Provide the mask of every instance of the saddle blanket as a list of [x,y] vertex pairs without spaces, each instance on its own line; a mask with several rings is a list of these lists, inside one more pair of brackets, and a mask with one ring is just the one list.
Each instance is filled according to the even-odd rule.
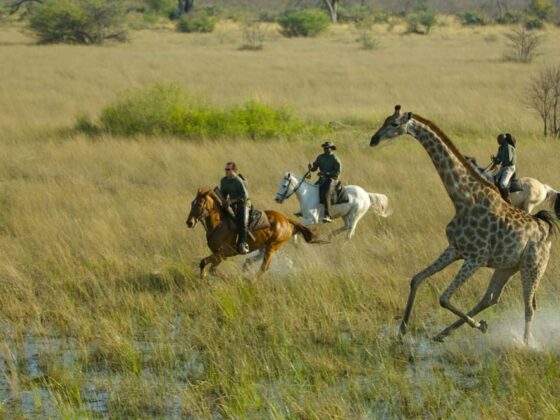
[[254,231],[270,227],[270,223],[266,214],[264,211],[256,209],[251,211],[249,218],[249,225],[248,227],[249,231]]
[[[270,227],[270,223],[266,214],[264,211],[256,209],[252,209],[249,216],[248,232],[250,232]],[[237,226],[233,218],[228,218],[229,225],[232,230],[237,231]]]

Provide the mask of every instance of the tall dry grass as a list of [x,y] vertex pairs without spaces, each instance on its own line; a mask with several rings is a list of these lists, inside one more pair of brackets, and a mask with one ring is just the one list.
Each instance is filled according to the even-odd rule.
[[[0,231],[1,409],[5,415],[35,415],[141,417],[360,417],[554,418],[558,415],[560,360],[557,301],[560,268],[557,241],[539,292],[534,348],[526,349],[517,342],[523,327],[521,289],[516,276],[506,290],[500,305],[479,316],[490,324],[486,336],[465,326],[441,345],[428,339],[455,318],[437,305],[438,298],[457,269],[457,264],[434,276],[419,292],[409,335],[402,343],[394,338],[411,276],[431,262],[446,245],[444,228],[454,212],[430,160],[418,144],[408,138],[397,139],[388,147],[369,149],[369,137],[396,102],[434,121],[467,153],[483,160],[496,150],[495,134],[508,130],[519,137],[519,171],[560,188],[557,169],[558,143],[541,139],[539,121],[518,101],[528,77],[560,49],[551,28],[546,55],[527,67],[501,61],[502,43],[484,41],[497,27],[478,32],[447,26],[424,38],[380,32],[381,50],[360,51],[351,28],[340,28],[319,40],[284,40],[270,33],[262,53],[237,51],[242,36],[236,27],[223,25],[216,34],[187,36],[165,31],[139,31],[128,45],[97,48],[36,45],[10,27],[0,31]],[[343,166],[344,181],[387,194],[396,212],[386,220],[367,214],[350,243],[342,238],[321,246],[289,244],[275,259],[271,273],[258,282],[249,281],[241,274],[239,257],[220,266],[223,279],[197,280],[197,262],[208,253],[201,227],[189,232],[183,224],[197,186],[214,186],[222,175],[224,161],[235,160],[248,180],[255,205],[291,213],[298,208],[294,200],[280,206],[272,201],[284,170],[302,172],[324,141],[252,142],[246,140],[186,142],[171,138],[87,138],[69,131],[79,113],[95,115],[124,88],[174,80],[222,105],[250,99],[296,107],[301,114],[348,124],[333,134]],[[475,305],[486,285],[491,271],[483,269],[457,293],[456,301],[465,309]],[[327,235],[332,226],[319,226],[318,234]]]

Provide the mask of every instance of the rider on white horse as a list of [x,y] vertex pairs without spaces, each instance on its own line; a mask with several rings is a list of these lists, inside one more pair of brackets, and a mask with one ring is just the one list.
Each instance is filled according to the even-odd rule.
[[516,171],[516,155],[515,140],[508,132],[507,134],[499,134],[497,138],[498,145],[500,145],[496,156],[492,158],[492,163],[490,170],[494,169],[497,165],[501,165],[500,169],[496,175],[496,184],[500,192],[503,199],[507,202],[511,204],[511,202],[508,197],[509,191],[509,184]]
[[319,155],[313,163],[309,163],[308,167],[309,171],[313,172],[319,169],[319,179],[317,183],[319,187],[320,202],[324,205],[325,210],[322,220],[325,223],[329,223],[332,221],[331,216],[331,205],[332,195],[336,186],[338,178],[340,175],[342,166],[340,161],[337,156],[335,156],[333,152],[336,148],[335,144],[330,141],[326,141],[321,146],[323,149],[323,153]]

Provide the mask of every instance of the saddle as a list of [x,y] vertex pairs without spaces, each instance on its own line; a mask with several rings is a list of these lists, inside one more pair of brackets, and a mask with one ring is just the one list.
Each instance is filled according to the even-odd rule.
[[335,181],[336,186],[335,184],[334,190],[332,195],[331,204],[339,204],[348,202],[349,200],[348,194],[345,187],[344,187],[340,181]]
[[[518,178],[517,177],[516,173],[514,173],[511,178],[508,187],[508,191],[510,192],[514,192],[523,191],[523,188]],[[494,184],[498,187],[498,183],[496,177],[494,177]]]
[[524,189],[523,188],[517,177],[516,173],[514,173],[510,181],[509,186],[509,192],[516,192],[521,191]]
[[[251,232],[270,227],[270,223],[268,218],[265,212],[259,209],[251,208],[249,216],[248,232]],[[231,230],[237,231],[237,225],[235,221],[232,217],[228,217],[227,222]]]

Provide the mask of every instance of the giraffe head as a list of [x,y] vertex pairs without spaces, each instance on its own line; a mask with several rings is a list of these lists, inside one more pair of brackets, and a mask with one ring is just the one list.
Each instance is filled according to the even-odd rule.
[[412,118],[412,113],[408,112],[403,114],[400,113],[401,106],[396,104],[394,113],[385,120],[383,124],[371,138],[370,146],[376,146],[383,140],[390,139],[407,133],[407,127]]

